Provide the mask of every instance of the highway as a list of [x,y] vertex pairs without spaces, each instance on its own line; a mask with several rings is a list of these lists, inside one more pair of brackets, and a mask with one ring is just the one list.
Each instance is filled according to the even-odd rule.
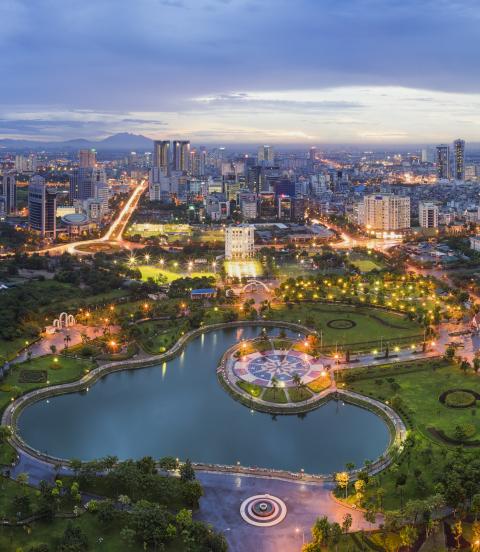
[[112,222],[106,233],[100,238],[53,246],[41,250],[28,252],[41,254],[60,255],[66,252],[73,254],[85,255],[90,253],[76,249],[80,246],[82,247],[109,242],[125,248],[133,246],[130,243],[123,240],[122,236],[132,215],[135,210],[142,195],[146,189],[148,182],[144,179],[134,190],[118,215]]

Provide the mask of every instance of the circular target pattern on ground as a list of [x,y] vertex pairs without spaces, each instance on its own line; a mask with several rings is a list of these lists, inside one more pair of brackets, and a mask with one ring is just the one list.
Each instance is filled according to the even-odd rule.
[[355,327],[357,323],[353,321],[348,319],[335,319],[327,322],[327,326],[332,329],[345,330],[351,329]]
[[295,385],[295,375],[299,376],[303,383],[307,384],[319,377],[323,373],[324,367],[317,359],[308,354],[292,350],[287,351],[275,350],[270,351],[250,353],[239,358],[233,365],[233,372],[240,379],[264,387],[271,386],[273,377],[284,386],[291,387]]
[[277,497],[266,494],[262,495],[257,495],[250,497],[243,501],[240,507],[240,513],[243,519],[248,523],[255,526],[270,527],[281,523],[284,519],[287,513],[287,509],[285,503]]

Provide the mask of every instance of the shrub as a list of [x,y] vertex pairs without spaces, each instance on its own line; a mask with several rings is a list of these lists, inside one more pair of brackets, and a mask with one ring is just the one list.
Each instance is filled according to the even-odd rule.
[[19,379],[19,383],[45,383],[47,380],[47,371],[43,370],[31,370],[25,369],[20,372]]

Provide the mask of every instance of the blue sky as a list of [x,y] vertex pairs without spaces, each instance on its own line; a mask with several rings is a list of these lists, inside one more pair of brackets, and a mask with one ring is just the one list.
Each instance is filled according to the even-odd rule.
[[479,50],[480,6],[475,0],[11,0],[0,0],[0,133],[1,137],[56,139],[83,137],[99,138],[118,131],[138,132],[154,137],[189,137],[196,143],[271,142],[324,143],[447,142],[459,136],[478,141],[480,134],[480,73]]

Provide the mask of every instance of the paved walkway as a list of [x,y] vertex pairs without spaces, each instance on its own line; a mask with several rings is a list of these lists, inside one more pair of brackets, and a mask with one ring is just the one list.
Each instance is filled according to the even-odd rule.
[[[23,362],[28,359],[28,351],[30,351],[33,359],[42,356],[52,354],[51,345],[55,346],[58,354],[63,351],[65,344],[64,340],[66,335],[70,335],[69,348],[82,343],[82,334],[85,334],[89,340],[102,336],[103,332],[103,328],[83,325],[77,324],[69,328],[65,328],[53,334],[47,334],[27,348],[22,351],[13,361],[15,363]],[[120,327],[111,325],[108,330],[112,333],[119,331]]]
[[[198,473],[197,476],[203,487],[204,491],[197,517],[211,524],[226,535],[230,550],[237,552],[298,552],[301,548],[303,540],[307,543],[311,538],[310,530],[317,517],[326,515],[331,522],[336,521],[341,524],[344,515],[348,513],[353,517],[352,531],[372,529],[372,525],[364,520],[363,513],[339,504],[330,496],[334,484],[322,483],[288,482],[279,480],[229,474],[205,473]],[[287,507],[287,516],[283,522],[273,527],[255,527],[245,522],[240,515],[240,506],[243,500],[256,494],[271,494],[283,500]],[[382,516],[378,515],[377,524],[383,521]]]

